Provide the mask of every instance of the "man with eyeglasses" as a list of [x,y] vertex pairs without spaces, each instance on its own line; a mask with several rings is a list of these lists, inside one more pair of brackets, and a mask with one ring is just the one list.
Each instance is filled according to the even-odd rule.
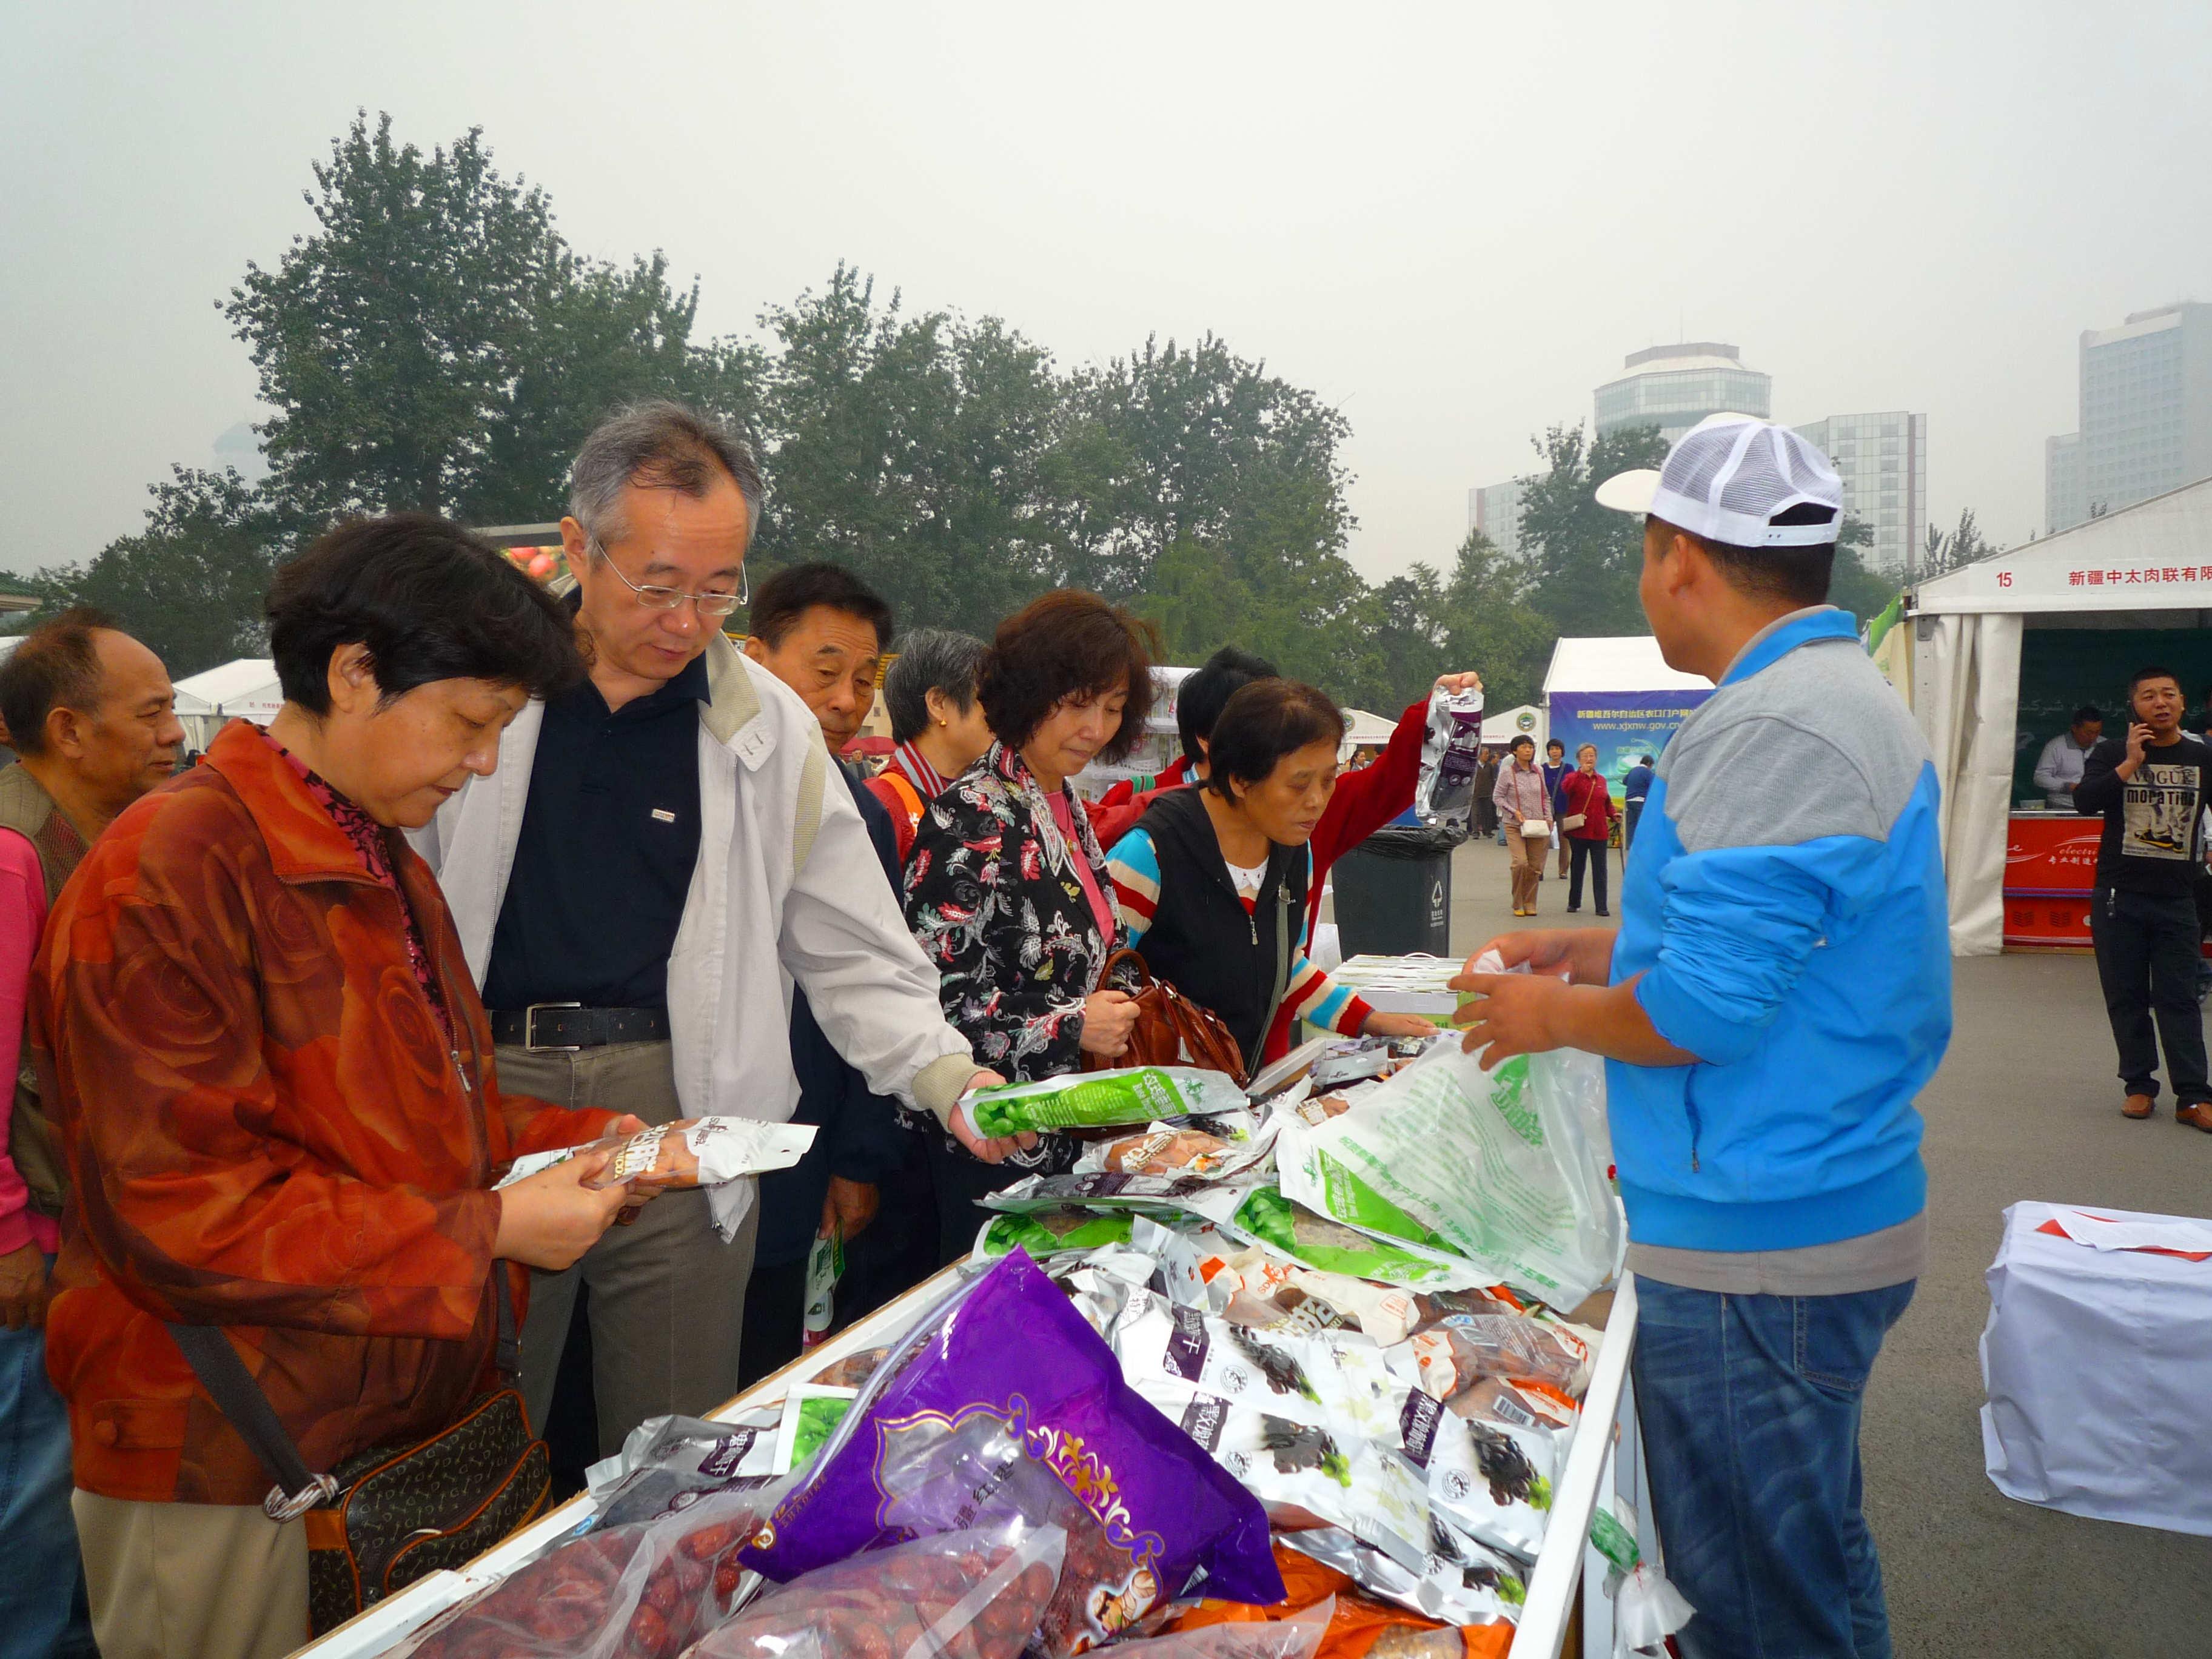
[[[744,561],[763,496],[760,474],[743,445],[680,404],[654,402],[617,414],[587,438],[574,464],[563,538],[590,673],[575,690],[526,709],[503,736],[498,772],[465,787],[417,841],[442,883],[491,1018],[501,1086],[574,1109],[613,1104],[654,1126],[714,1114],[786,1121],[799,1097],[787,1031],[789,988],[802,988],[828,1040],[872,1090],[945,1115],[982,1073],[940,1012],[935,973],[907,931],[849,793],[833,780],[817,720],[798,696],[729,643],[720,624],[746,598]],[[562,1273],[536,1273],[522,1337],[523,1383],[532,1424],[547,1425],[579,1295],[587,1306],[597,1443],[556,1463],[608,1455],[647,1416],[707,1413],[737,1392],[744,1303],[759,1218],[753,1202],[718,1232],[702,1193],[666,1194]],[[988,1162],[1005,1146],[978,1141]]]

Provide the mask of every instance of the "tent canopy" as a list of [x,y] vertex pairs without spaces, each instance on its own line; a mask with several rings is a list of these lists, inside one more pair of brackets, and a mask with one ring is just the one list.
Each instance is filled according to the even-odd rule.
[[1555,692],[1632,693],[1682,690],[1711,691],[1711,681],[1668,667],[1654,636],[1630,636],[1560,638],[1556,643],[1542,689],[1547,700]]
[[1499,746],[1508,744],[1517,736],[1527,735],[1540,746],[1544,743],[1547,726],[1545,711],[1533,704],[1523,704],[1493,713],[1486,713],[1481,730],[1481,741],[1485,745]]
[[1911,607],[1917,614],[2094,612],[2212,609],[2212,479],[2206,479],[1960,568],[1918,585]]
[[1388,744],[1395,728],[1395,721],[1366,710],[1347,707],[1341,710],[1346,726],[1346,741],[1352,745],[1380,747]]
[[2023,629],[2130,625],[2201,625],[2212,617],[2212,480],[2208,478],[1922,582],[1908,599],[1908,612],[1917,617],[1909,680],[1913,708],[1932,753],[1942,787],[1939,824],[1948,891],[1954,954],[1995,954],[2002,948],[2002,882],[2018,732]]
[[179,715],[267,717],[275,714],[283,702],[271,659],[237,659],[174,683]]

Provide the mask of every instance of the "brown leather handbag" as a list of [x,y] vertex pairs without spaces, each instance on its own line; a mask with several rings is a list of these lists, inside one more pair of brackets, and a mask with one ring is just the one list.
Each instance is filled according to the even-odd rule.
[[[530,1431],[523,1398],[512,1386],[490,1391],[472,1401],[455,1423],[420,1443],[363,1450],[322,1476],[310,1474],[291,1437],[220,1327],[173,1325],[168,1327],[204,1388],[276,1483],[262,1506],[273,1521],[304,1520],[308,1544],[310,1631],[319,1637],[389,1595],[440,1569],[458,1568],[536,1518],[545,1504],[550,1483],[547,1447]],[[495,1262],[500,1370],[511,1381],[518,1353],[505,1263]]]
[[1139,951],[1125,948],[1109,956],[1100,983],[1103,987],[1131,992],[1139,1011],[1127,1049],[1114,1059],[1085,1051],[1083,1068],[1087,1071],[1139,1066],[1180,1066],[1225,1073],[1240,1085],[1248,1080],[1242,1054],[1232,1033],[1218,1016],[1185,996],[1171,984],[1153,975]]

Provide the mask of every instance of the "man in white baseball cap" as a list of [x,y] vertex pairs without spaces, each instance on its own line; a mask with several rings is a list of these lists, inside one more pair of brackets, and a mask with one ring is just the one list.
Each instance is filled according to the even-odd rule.
[[1667,662],[1717,682],[1662,752],[1628,864],[1620,931],[1524,932],[1491,942],[1516,975],[1464,974],[1454,986],[1483,994],[1462,1017],[1488,1066],[1514,1054],[1572,1046],[1607,1055],[1612,1136],[1640,1307],[1634,1370],[1665,1568],[1698,1611],[1679,1638],[1684,1655],[1815,1654],[1877,1659],[1891,1651],[1879,1562],[1860,1508],[1859,1400],[1886,1333],[1908,1304],[1925,1254],[1925,1188],[1916,1096],[1941,1061],[1951,1030],[1948,915],[1936,823],[1936,776],[1911,715],[1860,648],[1850,615],[1825,605],[1843,507],[1839,478],[1819,450],[1787,428],[1722,413],[1682,436],[1661,469],[1608,478],[1596,499],[1645,519],[1640,598]]

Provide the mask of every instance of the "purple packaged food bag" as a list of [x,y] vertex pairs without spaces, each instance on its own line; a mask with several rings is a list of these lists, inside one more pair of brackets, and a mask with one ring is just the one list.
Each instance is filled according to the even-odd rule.
[[1415,802],[1417,817],[1425,825],[1466,829],[1474,805],[1474,778],[1480,757],[1483,711],[1482,692],[1479,690],[1447,693],[1439,689],[1431,694]]
[[938,1307],[887,1358],[802,1480],[743,1553],[744,1564],[780,1582],[866,1551],[1013,1516],[1066,1527],[1069,1541],[1059,1591],[1039,1632],[1038,1650],[1062,1656],[1102,1644],[1182,1591],[1202,1570],[1208,1596],[1270,1605],[1285,1595],[1261,1505],[1184,1432],[1126,1386],[1114,1353],[1025,1253],[1018,1249]]

